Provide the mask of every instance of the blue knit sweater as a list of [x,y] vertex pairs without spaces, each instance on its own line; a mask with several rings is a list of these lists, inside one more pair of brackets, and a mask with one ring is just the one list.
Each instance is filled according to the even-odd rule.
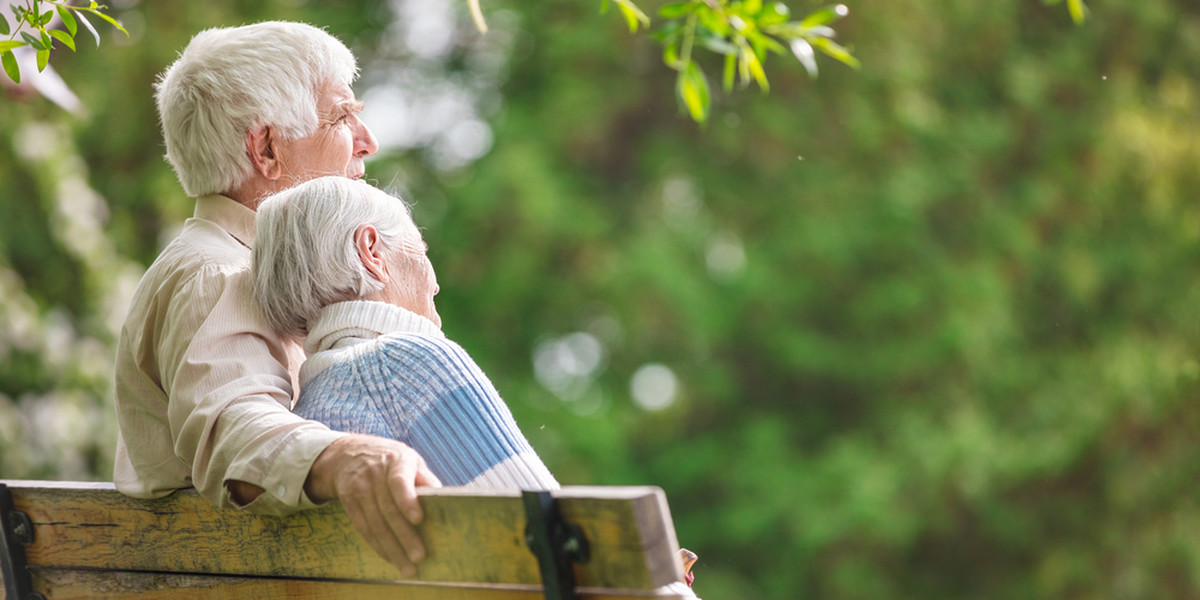
[[531,489],[555,489],[560,487],[518,428],[511,413],[488,378],[460,345],[446,338],[434,323],[402,308],[380,302],[354,301],[327,306],[310,330],[305,349],[310,356],[301,369],[301,392],[295,411],[303,417],[325,423],[335,430],[376,435],[401,441],[415,448],[444,485]]

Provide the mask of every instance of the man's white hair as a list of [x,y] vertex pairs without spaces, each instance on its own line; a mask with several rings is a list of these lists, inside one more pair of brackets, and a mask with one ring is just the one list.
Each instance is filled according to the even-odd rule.
[[245,136],[255,125],[270,125],[286,140],[301,139],[317,131],[317,96],[326,86],[353,82],[358,71],[354,56],[346,46],[325,31],[303,23],[265,22],[241,27],[207,29],[196,35],[156,84],[156,100],[167,151],[166,155],[187,194],[192,197],[232,191],[249,176],[253,167],[247,154]]
[[385,287],[363,265],[355,246],[355,233],[362,224],[372,225],[378,231],[383,253],[389,260],[398,252],[407,235],[418,235],[407,203],[364,182],[339,176],[327,176],[305,182],[271,196],[259,206],[256,221],[256,237],[252,254],[255,299],[269,323],[282,334],[297,335],[307,332],[308,323],[318,317],[322,308],[336,302],[360,299]]

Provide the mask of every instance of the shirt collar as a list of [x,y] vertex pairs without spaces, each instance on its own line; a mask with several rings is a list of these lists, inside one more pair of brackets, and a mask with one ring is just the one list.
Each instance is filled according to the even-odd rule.
[[256,212],[228,197],[215,194],[197,197],[194,213],[195,218],[211,221],[219,226],[231,235],[240,243],[248,248],[252,248],[255,238],[255,224]]

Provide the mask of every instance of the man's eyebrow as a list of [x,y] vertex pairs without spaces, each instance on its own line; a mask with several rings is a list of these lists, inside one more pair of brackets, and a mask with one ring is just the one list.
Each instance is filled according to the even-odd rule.
[[346,100],[339,102],[337,106],[340,110],[350,114],[357,114],[362,112],[366,105],[360,100],[354,99],[356,100]]

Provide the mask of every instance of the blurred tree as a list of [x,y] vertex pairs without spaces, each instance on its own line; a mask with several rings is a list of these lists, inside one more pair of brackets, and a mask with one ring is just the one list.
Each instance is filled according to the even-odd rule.
[[552,469],[568,484],[656,484],[667,490],[681,541],[699,553],[696,588],[705,597],[795,598],[1191,598],[1200,586],[1200,513],[1190,492],[1200,464],[1191,436],[1200,421],[1198,282],[1200,207],[1188,197],[1200,174],[1200,9],[1186,1],[1095,2],[1086,27],[1074,28],[1068,13],[1013,0],[979,3],[899,1],[855,11],[839,25],[865,67],[824,71],[818,86],[797,71],[771,77],[771,95],[713,93],[710,125],[701,131],[679,110],[661,73],[661,49],[614,18],[597,28],[594,3],[485,3],[490,32],[480,37],[460,0],[322,3],[215,0],[202,4],[131,3],[113,11],[131,35],[55,62],[97,118],[80,122],[39,101],[0,103],[0,188],[11,191],[0,210],[0,477],[107,477],[111,458],[110,349],[130,285],[191,210],[161,156],[150,95],[153,78],[199,28],[275,18],[320,22],[356,49],[365,68],[358,90],[384,149],[369,166],[371,177],[415,203],[443,289],[437,300],[449,334],[477,356]]

